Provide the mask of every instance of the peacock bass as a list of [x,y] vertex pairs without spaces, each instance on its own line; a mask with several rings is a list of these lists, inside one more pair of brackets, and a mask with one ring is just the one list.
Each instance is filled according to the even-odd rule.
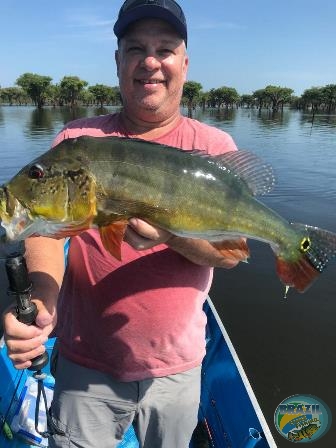
[[21,169],[12,179],[0,188],[0,219],[8,240],[24,239],[30,236],[42,235],[57,238],[76,235],[90,228],[98,227],[104,247],[119,260],[121,256],[120,248],[129,217],[137,217],[182,237],[210,240],[219,251],[229,250],[239,261],[248,258],[248,249],[244,237],[269,243],[276,256],[277,273],[285,285],[303,292],[325,267],[329,259],[336,253],[336,235],[328,231],[302,224],[291,224],[254,197],[270,190],[274,182],[272,169],[253,154],[245,151],[235,151],[212,157],[201,151],[184,151],[171,147],[141,140],[116,137],[82,137],[65,140]]

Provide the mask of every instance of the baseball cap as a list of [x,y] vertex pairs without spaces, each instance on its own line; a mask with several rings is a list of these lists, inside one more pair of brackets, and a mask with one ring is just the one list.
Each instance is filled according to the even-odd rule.
[[123,4],[119,12],[118,18],[114,26],[114,32],[118,39],[124,35],[127,27],[135,21],[146,18],[157,18],[166,21],[176,29],[187,45],[187,28],[186,19],[182,9],[174,0],[126,0]]

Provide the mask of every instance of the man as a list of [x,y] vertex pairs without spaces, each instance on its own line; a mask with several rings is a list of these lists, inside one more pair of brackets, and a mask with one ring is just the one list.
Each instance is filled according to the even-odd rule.
[[[205,353],[205,318],[202,305],[210,287],[212,276],[211,266],[232,267],[238,263],[230,254],[226,258],[207,241],[180,238],[133,217],[129,222],[122,248],[122,262],[117,261],[105,251],[96,230],[91,230],[71,239],[67,270],[64,277],[63,241],[45,238],[31,238],[26,241],[26,259],[34,286],[33,296],[39,310],[35,326],[28,327],[16,321],[14,312],[5,313],[4,320],[8,352],[15,366],[20,369],[28,367],[31,359],[44,351],[43,344],[56,325],[59,344],[55,391],[51,412],[55,423],[64,434],[54,435],[49,442],[50,447],[112,448],[117,445],[133,421],[141,448],[186,448],[196,425],[200,393],[200,366]],[[63,139],[84,135],[100,136],[113,135],[150,140],[187,150],[199,148],[213,155],[236,149],[234,142],[226,133],[180,115],[180,102],[188,67],[186,22],[182,9],[172,0],[127,0],[121,8],[114,30],[118,40],[116,62],[123,105],[121,113],[70,122],[55,139],[54,146]]]

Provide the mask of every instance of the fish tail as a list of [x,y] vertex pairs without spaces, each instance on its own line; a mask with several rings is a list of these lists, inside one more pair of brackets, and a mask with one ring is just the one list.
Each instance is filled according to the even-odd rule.
[[286,286],[293,287],[300,292],[305,292],[314,281],[325,268],[330,260],[336,255],[336,234],[329,231],[303,224],[293,223],[292,225],[297,231],[301,239],[295,255],[287,256],[277,252],[277,272],[280,278]]

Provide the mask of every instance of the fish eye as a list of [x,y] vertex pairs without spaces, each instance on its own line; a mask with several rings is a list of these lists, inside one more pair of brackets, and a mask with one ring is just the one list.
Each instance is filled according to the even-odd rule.
[[307,252],[309,249],[311,245],[311,242],[309,238],[305,237],[301,242],[301,249],[303,252]]
[[32,179],[40,179],[44,177],[44,170],[42,166],[38,164],[33,164],[29,169],[28,176]]

